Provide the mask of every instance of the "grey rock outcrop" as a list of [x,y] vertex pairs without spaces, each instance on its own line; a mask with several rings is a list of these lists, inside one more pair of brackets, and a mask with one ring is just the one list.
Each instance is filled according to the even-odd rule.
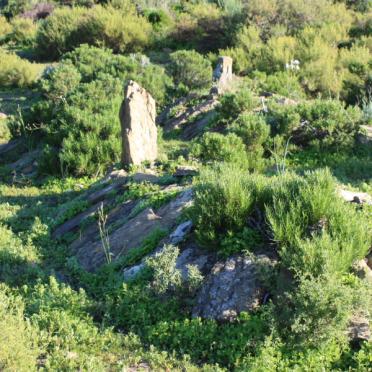
[[141,87],[134,81],[130,81],[126,87],[124,100],[120,109],[120,116],[122,139],[122,164],[125,166],[132,165],[138,165],[145,161],[153,162],[157,157],[157,128],[155,123],[156,113],[155,101],[149,93],[145,89]]
[[[155,211],[150,208],[147,208],[134,217],[130,217],[134,207],[133,202],[128,204],[127,212],[124,219],[124,212],[120,215],[125,222],[120,226],[115,227],[114,231],[109,235],[110,249],[114,259],[129,252],[131,250],[140,247],[145,238],[157,229],[171,230],[175,226],[175,222],[180,215],[183,209],[191,204],[192,200],[192,189],[187,189],[180,193],[176,198]],[[71,251],[74,252],[78,260],[82,267],[89,271],[93,271],[105,263],[105,257],[100,238],[95,232],[86,237],[84,233],[80,238],[74,241],[70,246]],[[108,218],[110,221],[110,213]]]
[[218,262],[212,269],[211,273],[204,283],[197,296],[196,303],[193,310],[193,316],[221,320],[234,320],[241,311],[252,311],[258,307],[264,294],[264,289],[259,279],[259,265],[270,265],[271,261],[267,256],[259,256],[255,259],[238,255],[232,257],[223,262]]

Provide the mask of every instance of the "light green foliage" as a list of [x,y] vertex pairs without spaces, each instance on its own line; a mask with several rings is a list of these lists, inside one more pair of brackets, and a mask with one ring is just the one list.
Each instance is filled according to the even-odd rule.
[[0,16],[0,43],[5,39],[7,35],[11,32],[12,28],[8,21],[7,20],[4,16]]
[[190,51],[182,50],[172,53],[170,56],[171,61],[169,67],[170,72],[173,77],[176,84],[183,84],[187,89],[192,90],[207,88],[211,85],[212,77],[212,70],[210,61],[195,51]]
[[277,72],[277,73],[264,76],[261,75],[257,76],[259,88],[263,91],[277,94],[293,99],[297,100],[305,97],[305,95],[302,87],[299,81],[298,74],[287,72]]
[[148,43],[151,27],[145,18],[141,17],[136,14],[134,6],[128,2],[123,2],[123,6],[116,8],[110,5],[102,6],[98,5],[90,9],[86,9],[77,7],[73,8],[64,8],[58,9],[49,17],[45,20],[38,30],[37,39],[37,43],[39,52],[42,57],[50,59],[55,59],[65,52],[73,49],[83,43],[110,48],[117,52],[139,51]]
[[32,20],[24,18],[18,17],[20,18],[14,18],[11,22],[12,31],[10,33],[8,37],[10,41],[15,43],[16,45],[25,46],[31,46],[35,41],[37,30],[37,26]]
[[1,61],[0,70],[0,85],[4,87],[24,87],[33,85],[40,75],[43,67],[35,63],[30,63],[30,62],[19,57],[15,54],[6,52],[4,49],[0,48],[0,57]]
[[36,367],[39,351],[37,347],[35,338],[36,334],[29,322],[25,321],[24,316],[24,304],[19,296],[14,296],[9,288],[2,284],[0,285],[0,324],[2,331],[0,337],[1,346],[0,349],[0,369],[3,371],[18,371],[23,372],[32,371],[36,371]]
[[280,252],[284,265],[300,275],[310,274],[317,276],[324,272],[341,273],[349,269],[354,261],[363,257],[367,253],[370,242],[370,232],[371,227],[367,220],[367,215],[356,211],[352,205],[346,205],[336,194],[336,186],[328,171],[319,171],[307,175],[305,180],[296,180],[285,192],[273,190],[273,207],[267,207],[267,217],[275,240],[281,247]]
[[179,254],[179,249],[171,245],[165,245],[162,251],[147,259],[146,262],[147,266],[153,271],[153,278],[152,285],[156,293],[160,294],[164,294],[167,290],[175,290],[180,287],[182,279],[180,271],[176,267],[176,261]]
[[227,162],[234,163],[243,167],[247,166],[247,156],[243,140],[233,133],[225,135],[219,133],[207,132],[201,138],[198,142],[194,144],[191,150],[191,154],[204,162]]
[[214,170],[205,170],[201,173],[200,178],[196,186],[195,198],[195,203],[192,214],[196,225],[196,235],[199,241],[204,245],[208,247],[218,247],[220,242],[228,232],[237,232],[243,229],[246,220],[252,211],[254,203],[254,196],[250,187],[249,175],[232,166],[223,165]]

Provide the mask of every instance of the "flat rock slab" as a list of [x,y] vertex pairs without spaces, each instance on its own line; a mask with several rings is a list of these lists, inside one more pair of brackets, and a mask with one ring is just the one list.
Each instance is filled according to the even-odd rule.
[[224,321],[234,320],[240,312],[247,311],[252,311],[258,307],[264,294],[264,289],[259,280],[258,275],[259,265],[270,265],[270,259],[265,256],[258,256],[254,261],[252,258],[238,255],[230,258],[223,262],[218,262],[212,269],[211,273],[202,286],[197,296],[196,303],[192,313],[193,317],[199,317]]
[[12,140],[8,142],[3,144],[0,144],[0,154],[4,154],[14,149],[19,146],[21,142],[18,140]]
[[338,192],[339,196],[343,199],[348,202],[354,202],[360,204],[365,204],[372,205],[372,198],[368,193],[358,192],[343,189],[339,189]]
[[[109,235],[110,247],[110,251],[115,259],[133,249],[140,247],[145,238],[157,229],[162,229],[169,230],[174,226],[175,222],[180,215],[183,209],[191,203],[192,197],[192,190],[188,189],[180,194],[179,196],[162,207],[156,213],[150,208],[145,209],[135,217],[129,220],[121,226],[117,228]],[[92,241],[91,239],[83,244],[73,243],[70,247],[75,253],[81,265],[87,270],[92,271],[106,262],[101,240]]]

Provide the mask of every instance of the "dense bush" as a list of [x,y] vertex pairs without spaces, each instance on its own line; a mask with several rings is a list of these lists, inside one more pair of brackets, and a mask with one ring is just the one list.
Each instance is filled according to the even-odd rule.
[[11,41],[20,46],[32,46],[35,41],[37,30],[37,26],[32,20],[24,18],[14,18],[11,22],[12,30],[8,37]]
[[200,159],[204,162],[229,162],[241,165],[242,167],[247,166],[247,155],[245,150],[245,146],[241,138],[232,133],[227,135],[225,135],[218,133],[211,133],[209,132],[204,134],[200,140],[196,143],[194,145],[191,151],[192,155]]
[[218,118],[222,123],[228,123],[234,120],[238,117],[240,113],[247,112],[257,107],[258,103],[257,99],[249,89],[244,88],[235,93],[229,93],[222,96],[220,100],[220,104],[217,108]]
[[356,136],[359,130],[359,126],[361,119],[361,111],[356,107],[350,107],[346,108],[342,102],[335,100],[315,100],[301,103],[297,105],[289,106],[271,106],[267,119],[275,133],[287,136],[293,136],[293,142],[303,145],[312,145],[324,150],[335,149],[351,149],[355,143]]
[[38,78],[41,74],[42,66],[30,62],[19,57],[15,54],[6,52],[6,51],[0,48],[0,57],[1,61],[0,70],[0,85],[6,87],[24,87],[33,85]]
[[212,70],[210,62],[200,54],[194,51],[188,51],[185,50],[172,53],[170,56],[171,61],[169,67],[170,72],[173,77],[176,84],[183,84],[187,89],[192,90],[207,88],[211,86],[212,78]]
[[40,27],[37,34],[37,44],[40,55],[45,58],[50,59],[55,59],[60,56],[65,52],[70,51],[81,44],[86,43],[91,45],[102,46],[110,48],[117,52],[139,51],[148,43],[151,27],[145,18],[137,16],[134,6],[127,2],[123,2],[123,7],[116,8],[110,5],[104,6],[96,6],[90,9],[76,7],[72,9],[68,8],[57,9],[53,14],[44,21]]

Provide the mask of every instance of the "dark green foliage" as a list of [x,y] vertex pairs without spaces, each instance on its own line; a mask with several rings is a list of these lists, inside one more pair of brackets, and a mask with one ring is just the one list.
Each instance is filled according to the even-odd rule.
[[242,113],[246,111],[250,111],[259,105],[257,100],[249,89],[244,88],[233,94],[227,94],[223,95],[220,101],[220,105],[217,109],[218,115],[220,120],[224,123],[228,123],[235,119]]
[[183,84],[188,90],[196,90],[210,87],[212,79],[212,69],[210,61],[195,51],[190,51],[183,50],[172,53],[170,56],[170,61],[169,70],[176,84]]

